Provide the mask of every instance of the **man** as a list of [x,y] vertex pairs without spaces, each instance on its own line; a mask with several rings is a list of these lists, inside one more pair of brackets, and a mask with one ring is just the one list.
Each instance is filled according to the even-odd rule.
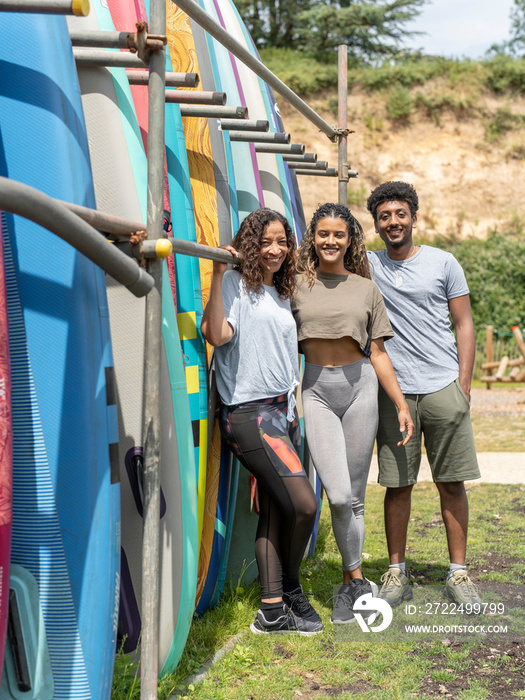
[[[430,246],[414,244],[412,235],[417,223],[418,197],[412,185],[402,182],[387,182],[376,188],[368,198],[367,206],[374,219],[375,229],[385,243],[386,249],[368,254],[373,278],[382,292],[395,336],[388,343],[388,350],[401,388],[406,397],[415,426],[413,437],[405,447],[399,447],[399,426],[394,405],[381,389],[379,399],[379,425],[377,438],[380,484],[386,487],[384,506],[385,526],[390,566],[381,579],[383,584],[379,596],[394,606],[413,596],[405,566],[405,551],[411,504],[411,493],[419,472],[423,435],[434,482],[438,489],[450,560],[450,567],[444,593],[457,604],[481,603],[476,590],[467,574],[465,563],[468,522],[468,501],[463,481],[480,477],[475,450],[470,414],[470,389],[475,350],[475,340],[468,288],[462,268],[451,254]],[[449,313],[456,333],[456,340],[450,325]]]

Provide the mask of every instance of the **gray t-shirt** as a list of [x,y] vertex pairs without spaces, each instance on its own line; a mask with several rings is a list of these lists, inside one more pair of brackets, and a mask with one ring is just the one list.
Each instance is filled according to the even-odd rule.
[[389,259],[386,250],[367,253],[372,267],[372,277],[383,294],[387,310],[394,332],[394,338],[388,342],[387,351],[395,370],[402,392],[410,394],[434,393],[447,386],[459,376],[459,365],[456,345],[450,322],[448,300],[460,296],[467,295],[469,291],[463,270],[452,254],[433,247],[422,245],[416,254],[403,262]]
[[222,286],[223,301],[226,318],[233,330],[233,336],[229,342],[215,349],[217,389],[225,405],[231,405],[288,394],[290,416],[295,404],[293,390],[299,383],[299,375],[296,326],[290,308],[290,302],[280,298],[276,288],[264,285],[262,294],[247,293],[242,282],[242,275],[237,271],[231,270],[224,274]]

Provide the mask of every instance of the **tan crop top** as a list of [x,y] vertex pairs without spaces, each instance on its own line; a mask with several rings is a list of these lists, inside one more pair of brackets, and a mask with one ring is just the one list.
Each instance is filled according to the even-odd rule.
[[309,287],[308,282],[302,275],[298,275],[297,289],[291,307],[297,326],[299,349],[301,341],[310,338],[336,339],[348,336],[354,339],[365,354],[369,354],[368,341],[380,338],[388,339],[394,336],[387,314],[383,298],[376,284],[370,280],[355,274],[344,275],[321,272],[317,270],[313,287]]

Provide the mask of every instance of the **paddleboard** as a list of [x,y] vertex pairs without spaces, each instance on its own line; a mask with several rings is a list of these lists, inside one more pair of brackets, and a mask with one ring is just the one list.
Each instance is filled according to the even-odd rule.
[[[257,158],[254,145],[247,143],[233,141],[231,145],[232,157],[238,208],[238,218],[240,223],[248,214],[258,208],[264,206],[264,197],[260,180]],[[227,98],[227,105],[247,107],[245,96],[235,57],[219,42],[207,35],[208,44],[214,72],[217,88],[226,92]],[[208,13],[214,19],[225,28],[219,5],[213,0],[201,0],[201,5]],[[238,230],[234,227],[234,233]]]
[[[291,220],[288,194],[281,184],[280,179],[279,166],[275,154],[263,153],[257,153],[257,161],[264,198],[264,206],[278,211]],[[250,119],[267,119],[267,113],[257,75],[240,60],[235,59],[236,64],[249,112]],[[228,0],[216,0],[216,5],[219,9],[224,22],[224,26],[233,38],[237,40],[242,46],[250,50],[250,43],[247,39],[242,21],[239,16],[233,3]],[[275,131],[276,127],[270,121],[270,131]]]
[[[118,445],[113,365],[103,272],[66,243],[28,220],[7,214],[3,222],[12,376],[13,458],[13,515],[12,562],[29,571],[37,585],[18,600],[29,625],[40,625],[30,614],[41,608],[49,652],[52,695],[43,650],[32,647],[31,632],[22,624],[23,646],[38,657],[37,667],[46,678],[45,688],[37,685],[42,676],[33,679],[25,697],[82,698],[110,698],[118,619],[120,527],[117,455]],[[2,129],[0,144],[0,174],[29,184],[56,198],[92,207],[94,200],[88,146],[75,66],[65,20],[59,16],[1,13],[5,38],[0,47],[0,110]],[[0,697],[19,697],[4,675]]]
[[9,354],[9,340],[5,275],[3,251],[2,221],[0,212],[0,669],[3,664],[6,634],[7,630],[10,562],[12,518],[12,431],[11,408],[11,384]]
[[[219,132],[211,132],[206,118],[184,118],[183,122],[191,180],[198,242],[217,247],[221,242],[231,240],[231,222],[226,160],[222,138]],[[204,495],[202,503],[202,529],[200,543],[196,601],[198,605],[205,584],[214,537],[220,463],[220,432],[214,427],[214,407],[208,400],[208,441],[209,445]],[[201,71],[194,33],[198,36],[199,47],[206,45],[201,29],[191,24],[188,17],[173,4],[167,3],[167,28],[168,44],[172,61],[183,72],[196,72],[201,76]],[[211,261],[199,259],[203,307],[209,294],[212,265]],[[201,492],[201,468],[199,464],[199,501]],[[201,60],[208,57],[201,51]],[[211,77],[209,68],[206,75]]]
[[[208,424],[212,429],[210,445],[211,451],[208,466],[203,534],[201,541],[196,613],[201,616],[208,608],[215,593],[226,535],[228,505],[232,473],[232,454],[222,443],[216,412],[218,397],[211,368],[209,374],[208,409]],[[219,243],[223,244],[231,242],[232,230],[238,230],[238,204],[232,150],[228,132],[220,130],[220,120],[208,119],[217,187],[228,187],[228,199],[218,192],[218,204],[223,216],[229,216],[229,221],[219,228]],[[192,21],[191,26],[200,73],[202,90],[211,91],[221,91],[222,87],[218,73],[214,68],[214,57],[202,29]],[[229,214],[224,208],[228,200],[230,204]]]
[[[196,528],[195,490],[195,470],[184,369],[167,269],[163,268],[163,340],[160,357],[161,381],[161,469],[160,556],[159,568],[160,590],[159,666],[161,675],[174,668],[180,657],[180,642],[173,642],[178,634],[185,641],[190,626],[195,590],[182,574],[186,563],[190,572],[196,568],[191,559],[195,556]],[[125,653],[136,649],[140,639],[142,584],[142,489],[143,467],[142,435],[143,429],[143,381],[146,302],[121,294],[122,290],[108,278],[108,294],[114,347],[120,431],[122,490],[122,587],[120,629]],[[97,205],[101,211],[136,220],[146,221],[147,162],[142,143],[141,132],[133,107],[128,81],[123,69],[80,68],[79,75],[90,145]],[[111,31],[113,27],[109,10],[96,0],[92,5],[89,28]]]

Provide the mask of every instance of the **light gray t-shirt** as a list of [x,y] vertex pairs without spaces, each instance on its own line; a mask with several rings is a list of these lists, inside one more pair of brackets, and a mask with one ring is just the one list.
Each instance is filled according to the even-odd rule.
[[289,402],[289,417],[295,405],[293,390],[299,383],[299,374],[296,325],[291,312],[289,300],[281,299],[274,287],[263,285],[263,294],[247,293],[242,282],[242,276],[238,271],[230,270],[224,274],[222,286],[223,301],[226,318],[233,330],[233,336],[229,342],[215,349],[217,389],[225,405],[231,405],[288,394]]
[[389,318],[394,331],[394,338],[388,342],[387,352],[392,362],[402,391],[411,394],[433,393],[447,386],[459,376],[459,365],[455,337],[452,331],[447,300],[468,294],[469,290],[462,268],[452,254],[433,247],[422,245],[416,254],[405,261],[392,261],[385,250],[367,253],[372,269],[372,277],[383,294]]

